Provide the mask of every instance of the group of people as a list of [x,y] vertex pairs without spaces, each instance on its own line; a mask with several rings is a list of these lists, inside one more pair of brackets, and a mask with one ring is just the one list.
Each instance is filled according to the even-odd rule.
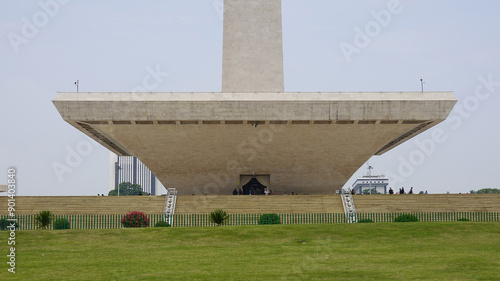
[[[395,193],[398,194],[406,194],[405,191],[404,187],[401,187],[398,192],[399,193]],[[394,191],[392,188],[389,188],[389,194],[395,194]],[[407,193],[409,194],[413,194],[413,187],[411,187],[409,192]]]
[[[140,192],[136,195],[142,196],[143,194],[144,193]],[[106,196],[103,194],[97,194],[97,196]],[[152,193],[147,193],[148,196],[152,195],[150,194]]]
[[[397,193],[396,194],[402,194],[406,194],[405,191],[404,187],[402,187],[398,190],[400,191]],[[389,194],[395,194],[394,192],[395,191],[391,188],[389,188]],[[412,194],[414,193],[413,191],[413,187],[411,187],[408,193],[408,194]],[[428,194],[426,190],[425,193],[426,194]]]
[[[270,191],[266,188],[253,188],[253,187],[248,189],[248,195],[269,195],[270,193]],[[233,191],[233,195],[247,195],[246,192],[245,194],[241,188],[240,187],[239,191],[235,188]]]
[[[404,187],[401,187],[398,192],[399,193],[395,193],[398,194],[406,194],[405,191]],[[389,194],[395,194],[394,191],[392,188],[389,188]],[[411,187],[409,192],[407,193],[409,194],[413,194],[413,187]]]

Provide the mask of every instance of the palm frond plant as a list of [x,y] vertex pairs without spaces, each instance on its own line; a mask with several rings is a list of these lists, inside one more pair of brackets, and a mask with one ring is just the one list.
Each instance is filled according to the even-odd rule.
[[51,223],[53,215],[50,211],[40,211],[39,213],[35,215],[35,221],[37,224],[39,229],[40,228],[45,229],[49,227]]
[[214,223],[218,226],[225,224],[229,217],[229,216],[226,211],[219,209],[217,209],[211,212],[209,217],[210,221]]

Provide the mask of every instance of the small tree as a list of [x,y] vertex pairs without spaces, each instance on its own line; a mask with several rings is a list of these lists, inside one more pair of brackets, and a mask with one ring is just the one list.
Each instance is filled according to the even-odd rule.
[[[119,184],[119,195],[122,196],[137,195],[142,194],[142,188],[141,186],[137,184],[133,184],[129,182],[123,182]],[[118,188],[114,188],[116,189],[109,191],[108,196],[117,196],[118,194]]]
[[472,194],[489,194],[493,193],[494,194],[498,194],[500,193],[500,189],[496,188],[484,188],[476,191],[472,190],[469,192]]
[[210,221],[214,223],[218,226],[225,224],[229,217],[229,216],[226,211],[219,209],[217,209],[211,212],[209,217]]
[[39,213],[35,215],[35,221],[37,224],[39,229],[40,228],[45,229],[50,226],[52,220],[53,214],[49,211],[40,211]]

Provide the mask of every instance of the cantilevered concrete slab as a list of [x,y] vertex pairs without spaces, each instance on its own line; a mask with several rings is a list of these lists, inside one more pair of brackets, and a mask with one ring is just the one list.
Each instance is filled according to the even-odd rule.
[[404,93],[147,93],[59,93],[53,102],[66,121],[119,155],[134,155],[149,167],[166,187],[176,187],[181,194],[228,194],[240,185],[240,175],[270,175],[272,190],[276,192],[294,192],[302,194],[327,194],[339,189],[361,165],[373,155],[379,155],[440,122],[446,118],[456,101],[452,93],[446,92]]
[[277,0],[225,0],[222,93],[59,93],[53,101],[65,121],[119,155],[132,155],[137,157],[152,170],[165,187],[176,187],[180,194],[229,194],[244,184],[240,179],[248,179],[248,174],[266,177],[268,187],[276,193],[331,194],[341,187],[360,166],[373,155],[379,155],[446,119],[456,102],[452,92],[288,93],[283,92],[283,73],[281,37],[281,2]]

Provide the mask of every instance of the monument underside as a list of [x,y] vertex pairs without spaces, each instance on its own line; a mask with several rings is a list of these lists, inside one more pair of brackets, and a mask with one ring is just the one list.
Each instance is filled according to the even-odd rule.
[[179,194],[231,194],[232,190],[241,186],[240,175],[270,175],[270,190],[278,193],[329,194],[342,187],[355,171],[373,155],[383,153],[440,122],[446,118],[456,101],[450,92],[434,92],[430,93],[291,93],[257,94],[219,93],[61,93],[54,99],[54,103],[66,121],[119,155],[132,155],[137,157],[150,168],[165,186],[178,188]]

